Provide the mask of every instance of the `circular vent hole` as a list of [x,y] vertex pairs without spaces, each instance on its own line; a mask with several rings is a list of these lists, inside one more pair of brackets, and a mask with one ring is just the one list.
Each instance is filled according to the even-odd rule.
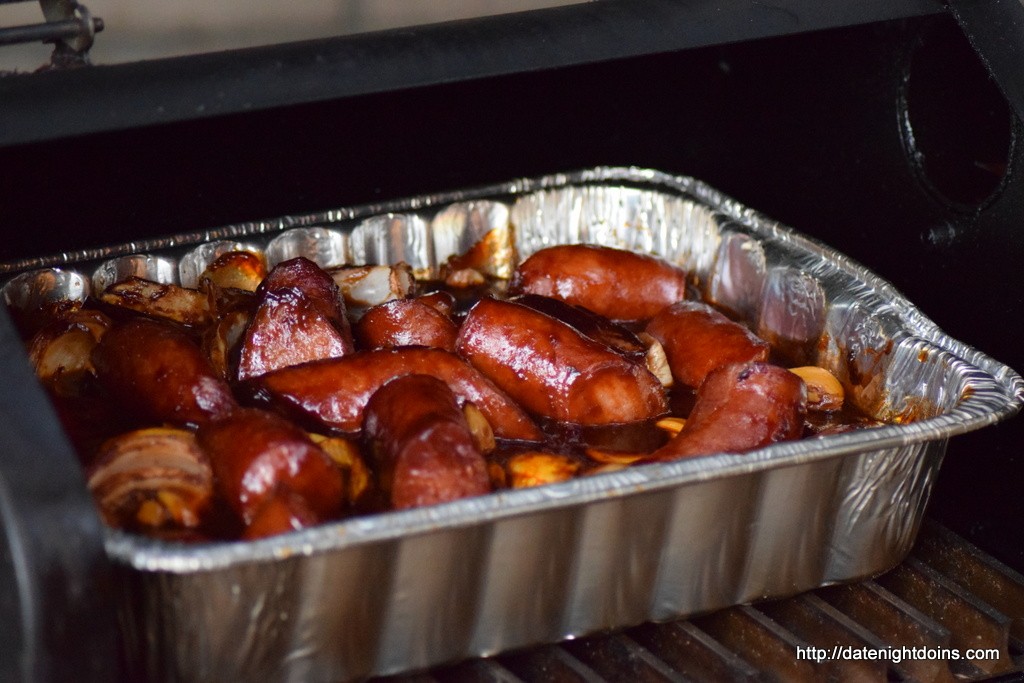
[[915,167],[930,190],[948,203],[966,208],[975,208],[993,199],[1001,188],[1007,173],[1013,142],[1013,116],[1004,97],[956,23],[935,24],[924,36],[912,55],[905,93],[904,134]]

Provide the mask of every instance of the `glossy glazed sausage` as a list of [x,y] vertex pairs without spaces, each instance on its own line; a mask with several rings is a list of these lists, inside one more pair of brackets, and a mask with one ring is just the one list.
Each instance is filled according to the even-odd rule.
[[561,421],[589,425],[629,422],[651,418],[665,412],[667,404],[662,384],[641,363],[633,362],[605,346],[581,334],[570,325],[521,304],[493,299],[482,299],[472,308],[461,326],[457,346],[457,352],[531,413]]
[[485,460],[476,447],[469,427],[455,396],[445,383],[428,375],[407,375],[388,382],[374,393],[366,407],[364,433],[372,466],[377,474],[378,484],[394,509],[402,509],[444,502],[487,493],[491,489]]
[[307,259],[300,257],[277,264],[257,290],[258,306],[244,334],[239,362],[238,379],[243,381],[281,368],[321,359],[339,357],[354,352],[354,346],[341,295],[331,276]]
[[618,249],[588,245],[565,245],[543,249],[530,256],[515,270],[510,291],[514,294],[534,294],[556,298],[571,304],[582,306],[611,320],[647,320],[667,306],[685,299],[687,276],[684,270],[661,259]]
[[311,511],[304,498],[288,491],[284,491],[271,496],[262,503],[253,514],[252,519],[245,528],[241,536],[242,540],[253,540],[314,526],[321,522],[320,518]]
[[712,307],[700,302],[687,301],[677,303],[665,309],[651,320],[646,328],[646,332],[662,344],[674,379],[681,384],[695,388],[700,387],[708,373],[716,368],[730,363],[764,361],[769,358],[770,346],[741,325],[732,321]]
[[456,355],[437,349],[407,347],[358,352],[348,356],[283,369],[256,379],[254,383],[256,399],[265,401],[301,418],[312,419],[331,429],[354,433],[361,429],[365,407],[371,395],[388,381],[407,374],[426,374],[444,380],[461,401],[472,402],[486,417],[497,437],[514,440],[539,441],[542,437],[541,432],[520,407],[478,371]]
[[199,424],[226,416],[236,408],[236,403],[226,382],[218,376],[198,346],[186,332],[172,324],[141,318],[136,318],[117,325],[107,332],[93,351],[92,358],[98,379],[124,409],[143,418],[180,425]]
[[441,290],[438,290],[417,296],[416,300],[433,308],[450,319],[454,315],[456,304],[456,299],[451,293]]
[[224,419],[201,426],[196,435],[199,445],[208,454],[219,492],[247,526],[256,519],[261,507],[272,498],[286,492],[300,496],[311,513],[322,521],[336,515],[344,502],[344,476],[329,457],[297,426],[270,412],[253,409],[241,409]]
[[624,326],[617,324],[582,307],[569,304],[554,298],[530,294],[515,297],[512,301],[528,307],[562,321],[574,328],[583,335],[608,347],[624,356],[640,361],[644,359],[646,348],[640,339]]
[[454,322],[435,308],[416,299],[396,299],[370,308],[354,326],[354,334],[361,348],[366,349],[389,348],[403,346],[424,346],[453,352],[458,329]]
[[758,362],[726,365],[711,372],[699,389],[694,408],[681,431],[664,446],[653,453],[649,460],[662,461],[721,452],[744,452],[777,442],[799,438],[802,434],[806,408],[806,386],[798,376],[778,366]]

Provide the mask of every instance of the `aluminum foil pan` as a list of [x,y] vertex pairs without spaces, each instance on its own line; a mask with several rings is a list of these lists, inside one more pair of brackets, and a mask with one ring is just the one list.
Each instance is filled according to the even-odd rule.
[[706,298],[735,312],[794,359],[824,366],[842,380],[852,402],[891,426],[777,445],[744,455],[729,454],[632,468],[531,489],[512,490],[436,506],[343,521],[256,542],[181,546],[107,530],[105,546],[120,578],[120,615],[132,669],[151,679],[336,681],[403,671],[653,620],[664,620],[882,573],[899,562],[912,545],[949,438],[1009,418],[1024,404],[1024,381],[1016,372],[942,332],[889,284],[843,256],[752,211],[694,179],[633,168],[600,168],[441,195],[228,227],[202,233],[1,266],[0,272],[16,275],[2,290],[6,302],[18,306],[101,289],[112,276],[151,271],[164,281],[189,282],[228,243],[263,252],[270,264],[303,253],[326,267],[340,263],[407,264],[419,276],[433,276],[447,259],[484,240],[490,274],[509,273],[512,252],[522,257],[551,244],[590,242],[656,254],[688,267]]

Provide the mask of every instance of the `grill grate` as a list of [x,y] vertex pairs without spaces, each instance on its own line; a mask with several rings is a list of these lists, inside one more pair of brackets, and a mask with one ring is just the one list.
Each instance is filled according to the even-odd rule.
[[[523,681],[562,683],[713,681],[946,681],[1019,680],[1024,677],[1024,577],[936,523],[926,522],[912,553],[903,564],[877,579],[850,585],[828,587],[789,599],[734,607],[688,621],[644,625],[617,633],[602,634],[439,668],[424,673],[377,679],[379,683],[508,683]],[[825,658],[822,662],[797,657],[797,649],[811,647],[833,652],[833,648],[924,648],[949,651],[994,650],[999,656],[969,660],[904,658],[900,661]]]

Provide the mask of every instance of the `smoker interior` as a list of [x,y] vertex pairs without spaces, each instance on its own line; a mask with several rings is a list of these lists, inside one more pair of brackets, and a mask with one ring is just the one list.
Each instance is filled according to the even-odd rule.
[[[1021,125],[952,16],[938,12],[901,19],[691,48],[374,92],[214,116],[194,113],[182,120],[20,140],[0,148],[0,262],[265,218],[362,204],[598,165],[634,165],[697,177],[742,202],[843,252],[889,280],[945,331],[1018,370],[1024,367],[1019,318],[1024,306],[1024,257]],[[1024,424],[1020,419],[952,440],[929,509],[929,516],[1013,569],[1024,570],[1024,502],[1019,493],[1024,467],[1019,448]],[[110,107],[147,106],[121,98]]]

